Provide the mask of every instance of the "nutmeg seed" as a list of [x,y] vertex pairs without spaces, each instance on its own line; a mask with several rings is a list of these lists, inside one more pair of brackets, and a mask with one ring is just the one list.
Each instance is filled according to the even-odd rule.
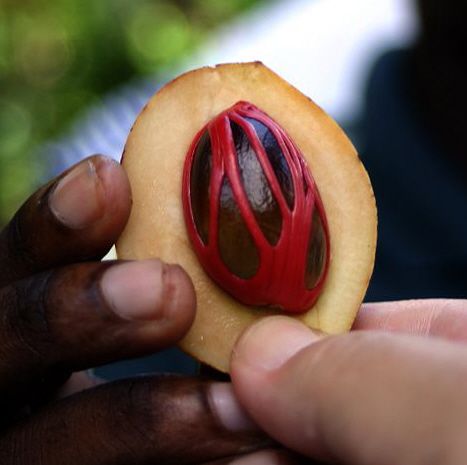
[[330,255],[329,233],[324,209],[316,184],[302,155],[292,140],[277,122],[251,103],[240,101],[213,118],[196,135],[188,151],[184,167],[183,202],[187,231],[199,260],[208,275],[221,287],[242,303],[254,306],[270,306],[291,313],[305,312],[313,306],[324,284]]

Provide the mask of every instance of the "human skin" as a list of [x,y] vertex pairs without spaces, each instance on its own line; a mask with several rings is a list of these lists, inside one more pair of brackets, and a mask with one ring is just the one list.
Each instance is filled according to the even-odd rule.
[[199,464],[215,461],[225,463],[233,456],[261,449],[270,442],[252,423],[237,404],[229,384],[212,382],[206,379],[163,376],[150,376],[102,384],[81,371],[93,366],[131,357],[149,354],[176,343],[188,330],[195,315],[196,299],[191,280],[180,267],[153,260],[138,262],[99,262],[121,232],[131,210],[131,194],[127,178],[120,165],[104,157],[96,156],[86,160],[37,191],[23,206],[0,234],[0,464],[84,465]]
[[[363,306],[351,333],[342,336],[322,337],[295,321],[281,317],[265,319],[248,329],[236,345],[231,362],[232,378],[237,397],[257,424],[280,443],[308,457],[312,457],[326,463],[356,465],[378,464],[383,465],[463,465],[467,454],[467,394],[464,388],[467,382],[467,301],[442,299],[370,304]],[[263,464],[252,458],[240,463],[244,465]]]
[[[361,309],[352,334],[323,338],[293,320],[279,317],[263,320],[240,337],[232,356],[232,373],[235,392],[229,383],[212,382],[205,379],[152,376],[99,385],[80,370],[117,360],[150,353],[175,343],[188,330],[195,314],[195,295],[190,281],[183,269],[156,261],[99,263],[126,224],[132,203],[127,178],[119,165],[103,157],[92,157],[40,189],[30,198],[0,235],[0,464],[89,465],[189,464],[286,465],[312,462],[307,456],[335,464],[464,464],[467,399],[462,389],[467,379],[467,302],[442,300],[369,304]],[[273,447],[252,420],[277,441]],[[303,455],[294,454],[278,443]]]

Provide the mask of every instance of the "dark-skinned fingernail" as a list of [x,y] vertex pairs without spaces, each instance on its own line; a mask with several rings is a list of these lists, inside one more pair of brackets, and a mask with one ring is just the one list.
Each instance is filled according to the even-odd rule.
[[259,432],[258,428],[238,402],[233,391],[232,385],[229,383],[214,383],[209,387],[208,396],[210,405],[213,413],[223,427],[227,430],[234,432]]
[[117,264],[112,266],[106,270],[101,281],[101,288],[105,299],[113,311],[122,318],[129,320],[141,320],[146,321],[162,319],[170,313],[172,305],[177,305],[177,294],[185,292],[181,287],[173,286],[170,280],[170,274],[178,271],[175,266],[168,265],[158,260],[144,260]]
[[81,229],[89,226],[101,217],[104,212],[104,206],[105,190],[101,182],[98,171],[106,169],[106,162],[97,166],[92,159],[83,161],[62,178],[55,187],[49,199],[49,206],[52,212],[61,223],[72,229]]

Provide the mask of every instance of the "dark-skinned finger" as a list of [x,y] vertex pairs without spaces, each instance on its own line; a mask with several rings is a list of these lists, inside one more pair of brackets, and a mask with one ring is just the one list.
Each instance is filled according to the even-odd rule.
[[[59,401],[12,429],[0,439],[0,462],[4,465],[36,463],[39,456],[42,463],[49,465],[100,465],[197,464],[245,453],[266,446],[269,442],[248,419],[239,405],[229,405],[227,411],[220,412],[225,402],[213,399],[213,384],[202,380],[173,377],[149,377],[106,384]],[[226,414],[230,416],[230,426],[236,425],[234,429],[225,427],[225,421],[218,419]]]
[[422,299],[414,300],[363,304],[353,326],[353,330],[380,330],[426,336],[432,336],[460,342],[467,342],[467,300],[457,299]]
[[41,271],[73,262],[102,258],[121,233],[127,221],[131,206],[131,191],[126,175],[120,165],[111,159],[101,156],[93,156],[83,161],[59,177],[40,189],[28,199],[0,234],[0,286]]
[[63,380],[63,374],[122,359],[149,354],[178,341],[190,327],[195,313],[196,299],[192,283],[187,274],[178,266],[163,264],[159,259],[133,262],[113,262],[83,263],[44,273],[17,282],[0,290],[0,307],[2,314],[0,321],[0,391],[3,395],[0,404],[6,401],[9,407],[15,406],[14,398],[20,401],[33,392],[38,403],[43,395],[49,395]]

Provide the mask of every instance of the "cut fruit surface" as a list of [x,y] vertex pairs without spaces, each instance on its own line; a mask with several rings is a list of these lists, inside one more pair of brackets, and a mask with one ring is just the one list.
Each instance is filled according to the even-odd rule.
[[[307,312],[294,316],[309,326],[332,335],[349,330],[365,294],[373,268],[376,243],[376,210],[374,196],[368,176],[353,146],[336,123],[309,99],[259,62],[252,63],[220,65],[214,68],[203,68],[185,74],[172,81],[155,94],[138,118],[128,138],[122,162],[130,180],[133,197],[133,207],[129,222],[117,245],[117,256],[126,259],[140,259],[158,257],[165,261],[182,265],[192,278],[197,292],[198,308],[194,325],[180,345],[184,350],[198,359],[222,371],[227,371],[232,347],[242,331],[256,319],[278,312],[269,308],[244,306],[220,288],[204,271],[195,253],[185,225],[182,200],[182,187],[185,159],[195,136],[214,118],[240,101],[250,102],[268,115],[283,128],[300,150],[317,185],[326,214],[331,253],[326,280],[317,301]],[[305,246],[302,254],[308,254]]]

